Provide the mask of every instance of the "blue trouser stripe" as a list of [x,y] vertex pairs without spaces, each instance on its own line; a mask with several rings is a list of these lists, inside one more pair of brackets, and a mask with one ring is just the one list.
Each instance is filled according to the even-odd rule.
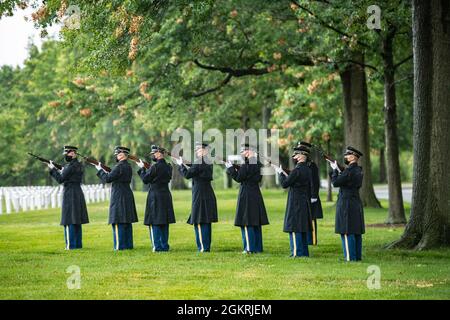
[[113,235],[114,249],[115,250],[133,249],[133,233],[132,224],[130,223],[120,223],[118,224],[112,224]]
[[263,250],[262,227],[260,226],[243,226],[245,227],[241,227],[241,232],[244,250],[248,252],[262,252]]
[[354,234],[341,234],[341,238],[344,255],[345,260],[350,261],[358,261],[362,259],[362,235]]
[[208,252],[210,251],[211,241],[212,230],[211,223],[206,223],[208,224],[194,224],[194,228],[197,247],[199,252]]
[[82,248],[82,225],[80,224],[72,224],[70,225],[65,225],[64,228],[64,236],[66,247],[66,249],[71,249],[69,250]]
[[305,232],[290,232],[289,235],[290,245],[291,255],[295,257],[308,256],[309,256],[307,233]]
[[149,226],[150,234],[151,242],[152,240],[153,251],[168,251],[170,247],[168,243],[169,237],[169,225],[167,224],[165,225],[153,225]]

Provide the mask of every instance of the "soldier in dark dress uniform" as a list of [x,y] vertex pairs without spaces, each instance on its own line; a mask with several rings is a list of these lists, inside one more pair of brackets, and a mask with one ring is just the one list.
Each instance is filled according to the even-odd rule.
[[239,226],[241,230],[243,245],[244,249],[243,253],[258,253],[263,251],[262,229],[262,225],[267,225],[269,223],[264,203],[259,184],[262,179],[261,170],[262,164],[258,161],[256,151],[246,143],[241,148],[241,154],[246,162],[238,168],[234,166],[229,162],[226,162],[227,172],[234,180],[240,184],[235,221],[235,226]]
[[109,224],[112,224],[114,249],[115,250],[133,249],[133,238],[132,223],[138,221],[133,193],[130,186],[132,175],[132,169],[127,160],[130,152],[129,148],[116,146],[114,150],[114,154],[118,163],[112,169],[110,173],[105,172],[102,168],[100,163],[96,165],[97,175],[104,183],[112,183],[111,195],[109,211]]
[[[320,186],[320,178],[319,169],[315,162],[312,161],[309,154],[306,163],[311,170],[312,175],[311,204],[312,226],[312,231],[308,233],[308,245],[317,245],[318,241],[317,234],[317,219],[323,219],[323,212],[320,198],[319,194]],[[302,146],[306,148],[310,154],[310,151],[312,146],[309,142],[302,141],[298,143],[298,147]]]
[[188,219],[187,223],[194,226],[197,247],[199,252],[209,252],[211,245],[212,228],[211,224],[218,221],[217,204],[215,194],[211,184],[213,177],[213,166],[211,161],[208,157],[209,150],[208,144],[204,143],[196,142],[195,147],[196,159],[192,165],[188,166],[184,164],[182,158],[177,159],[180,173],[187,179],[192,179],[192,202],[191,213]]
[[64,185],[62,203],[62,208],[61,225],[64,226],[65,248],[67,250],[82,248],[82,224],[89,223],[88,213],[83,192],[81,188],[81,184],[83,176],[83,169],[82,165],[77,159],[77,147],[71,146],[64,146],[64,150],[63,154],[67,163],[61,171],[57,170],[51,161],[49,165],[50,171],[50,175],[59,183]]
[[283,231],[289,233],[291,254],[291,257],[305,257],[309,256],[307,235],[311,232],[312,228],[311,203],[310,199],[312,184],[311,170],[307,163],[307,157],[309,154],[309,148],[302,146],[295,148],[292,157],[297,164],[287,177],[281,167],[277,168],[279,175],[282,188],[289,188]]
[[139,168],[138,173],[144,184],[149,184],[149,188],[145,212],[144,225],[149,226],[150,236],[151,241],[154,252],[164,251],[168,251],[170,247],[168,243],[169,235],[169,224],[176,222],[173,207],[172,195],[169,189],[169,183],[172,177],[172,166],[165,161],[164,157],[165,149],[152,144],[151,150],[152,160],[156,163],[146,170],[142,159],[138,164]]
[[362,236],[365,232],[364,216],[363,207],[359,194],[359,189],[362,187],[363,175],[362,167],[358,166],[358,160],[364,154],[349,145],[344,155],[344,161],[347,166],[345,170],[340,172],[336,162],[330,164],[333,170],[330,174],[333,187],[340,187],[336,208],[335,232],[341,235],[342,245],[344,253],[344,257],[346,261],[358,261],[362,259]]

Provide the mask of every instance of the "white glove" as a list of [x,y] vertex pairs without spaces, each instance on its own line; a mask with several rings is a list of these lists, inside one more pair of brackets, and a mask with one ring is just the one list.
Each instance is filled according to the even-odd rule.
[[142,160],[140,158],[138,163],[137,161],[137,164],[140,168],[144,168],[144,164]]
[[96,164],[95,167],[97,170],[98,171],[102,170],[101,163],[102,162],[98,162],[97,166]]
[[336,159],[334,162],[329,162],[332,169],[334,170],[338,170],[338,167]]
[[280,166],[282,165],[275,167],[275,172],[276,170],[277,174],[281,174],[283,171],[282,167]]
[[55,167],[55,165],[54,165],[52,160],[50,160],[48,164],[47,164],[49,169],[54,169]]
[[178,157],[180,158],[176,158],[175,160],[177,164],[177,165],[181,166],[183,164],[183,160],[182,157]]
[[311,198],[311,203],[313,203],[317,202],[318,199],[316,198]]
[[225,166],[227,169],[232,167],[233,166],[231,162],[229,161],[227,161],[223,164],[225,164]]

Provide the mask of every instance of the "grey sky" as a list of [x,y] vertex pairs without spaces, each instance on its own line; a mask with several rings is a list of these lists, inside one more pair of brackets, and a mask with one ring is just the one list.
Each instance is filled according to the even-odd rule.
[[[17,65],[22,66],[24,61],[28,56],[27,48],[30,40],[40,48],[41,44],[45,39],[40,39],[40,30],[35,28],[30,16],[34,9],[28,8],[25,10],[16,10],[12,17],[4,17],[0,19],[0,66],[6,65],[17,66]],[[60,26],[54,26],[48,30],[49,36],[57,39]],[[24,16],[29,17],[29,21],[25,21]]]

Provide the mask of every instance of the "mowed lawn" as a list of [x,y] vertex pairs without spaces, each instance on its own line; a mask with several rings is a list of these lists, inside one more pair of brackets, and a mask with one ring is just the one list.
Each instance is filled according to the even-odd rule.
[[[107,225],[108,203],[92,204],[88,206],[91,223],[84,226],[83,249],[75,251],[64,251],[63,228],[59,226],[60,210],[56,209],[6,215],[0,215],[0,299],[393,299],[450,299],[450,249],[445,249],[425,252],[387,251],[382,249],[383,245],[399,237],[403,229],[368,227],[364,239],[363,262],[351,263],[343,261],[339,235],[334,234],[334,203],[323,203],[325,210],[325,219],[319,221],[319,246],[310,248],[311,257],[307,259],[297,259],[289,258],[288,234],[282,232],[282,227],[287,194],[281,190],[263,190],[264,197],[271,224],[263,228],[264,253],[256,255],[242,255],[240,228],[233,226],[237,190],[216,191],[218,201],[220,222],[213,226],[212,252],[200,254],[196,252],[193,228],[186,223],[190,208],[191,195],[189,190],[173,192],[177,223],[170,227],[170,253],[152,253],[148,229],[142,224],[146,194],[142,192],[135,192],[140,221],[134,225],[134,250],[113,252],[111,227]],[[381,272],[381,289],[369,289],[367,285],[368,267],[373,265],[378,266]],[[81,290],[68,289],[67,280],[70,275],[66,269],[74,265],[81,269]],[[365,209],[366,224],[382,223],[387,215],[386,209],[375,210]]]

